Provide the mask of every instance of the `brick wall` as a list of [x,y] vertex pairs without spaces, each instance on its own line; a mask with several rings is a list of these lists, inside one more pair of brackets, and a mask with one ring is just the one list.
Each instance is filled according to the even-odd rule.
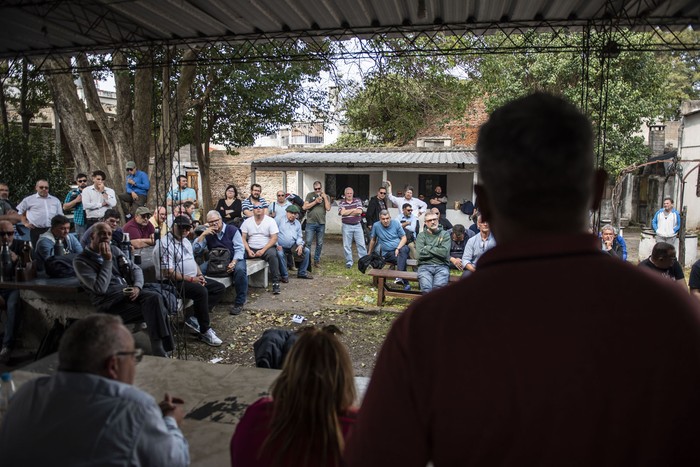
[[[213,205],[223,196],[225,187],[230,184],[235,185],[238,190],[240,200],[248,197],[250,193],[250,186],[252,182],[250,161],[257,159],[290,152],[290,149],[284,148],[256,147],[237,148],[237,154],[228,154],[224,151],[216,150],[211,152],[211,161],[209,177],[212,191],[211,197]],[[257,170],[256,182],[263,187],[262,196],[269,202],[274,201],[277,190],[282,188],[283,172],[273,172]],[[294,191],[297,185],[296,178],[297,171],[287,172],[287,183],[288,191]]]
[[[462,118],[445,123],[439,122],[434,123],[427,126],[417,134],[417,138],[426,137],[447,136],[452,138],[452,146],[456,146],[467,147],[472,149],[475,147],[479,128],[488,118],[484,103],[480,99],[474,101],[466,111]],[[416,145],[414,140],[413,145]]]

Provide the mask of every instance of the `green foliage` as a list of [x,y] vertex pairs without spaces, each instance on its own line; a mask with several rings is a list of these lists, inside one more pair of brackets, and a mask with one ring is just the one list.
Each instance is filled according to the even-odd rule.
[[0,179],[9,184],[11,199],[19,200],[35,192],[36,181],[40,179],[47,179],[50,185],[50,192],[56,196],[62,201],[68,189],[68,180],[62,155],[56,150],[53,139],[55,134],[51,131],[36,129],[31,130],[29,138],[25,139],[18,127],[12,126],[8,135],[0,134],[0,167],[2,167],[2,175]]
[[359,132],[346,133],[339,136],[335,143],[334,143],[326,147],[333,148],[343,149],[346,148],[365,148],[379,146],[376,142],[369,139],[363,133],[358,131]]

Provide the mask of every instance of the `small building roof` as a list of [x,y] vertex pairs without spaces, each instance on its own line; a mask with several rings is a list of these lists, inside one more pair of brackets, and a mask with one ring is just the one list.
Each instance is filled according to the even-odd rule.
[[253,160],[251,164],[253,169],[266,169],[271,170],[278,169],[295,170],[308,167],[374,168],[381,169],[397,165],[415,168],[429,168],[460,169],[468,171],[475,171],[477,166],[477,160],[475,151],[461,150],[447,151],[443,150],[437,151],[424,150],[420,151],[389,151],[385,150],[377,151],[366,150],[358,151],[342,151],[336,152],[320,151],[294,152]]

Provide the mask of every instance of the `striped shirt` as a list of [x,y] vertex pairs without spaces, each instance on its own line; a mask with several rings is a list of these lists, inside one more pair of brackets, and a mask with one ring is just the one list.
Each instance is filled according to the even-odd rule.
[[[358,198],[353,198],[351,202],[346,202],[344,198],[338,202],[339,210],[339,216],[342,209],[350,210],[362,208],[362,200]],[[361,221],[361,215],[356,215],[342,216],[342,224],[356,225]]]

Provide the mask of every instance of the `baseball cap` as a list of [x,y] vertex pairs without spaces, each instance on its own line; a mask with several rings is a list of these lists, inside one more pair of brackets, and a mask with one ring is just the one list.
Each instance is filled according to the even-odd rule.
[[126,168],[129,169],[133,169],[137,166],[136,165],[134,161],[128,161],[126,164]]
[[180,216],[175,217],[173,221],[173,225],[184,226],[192,226],[192,222],[189,216],[180,215]]
[[140,207],[138,207],[135,212],[136,215],[146,216],[150,216],[151,212],[151,211],[148,207],[142,206]]

